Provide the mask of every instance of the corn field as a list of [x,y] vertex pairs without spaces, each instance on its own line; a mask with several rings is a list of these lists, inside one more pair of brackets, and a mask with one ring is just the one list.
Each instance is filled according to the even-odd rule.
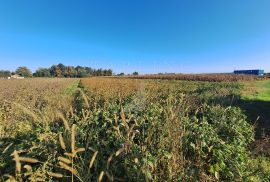
[[135,75],[119,76],[115,76],[116,78],[120,78],[124,77],[125,78],[144,79],[152,79],[171,80],[182,80],[197,81],[201,81],[220,82],[226,82],[245,81],[264,80],[268,79],[267,78],[267,76],[262,77],[258,77],[257,75],[234,74],[230,73],[220,73],[216,74],[212,73],[214,74],[157,74],[139,75]]

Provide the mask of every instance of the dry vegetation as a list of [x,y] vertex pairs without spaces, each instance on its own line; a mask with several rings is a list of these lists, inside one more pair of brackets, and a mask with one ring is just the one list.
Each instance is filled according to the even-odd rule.
[[[71,97],[64,93],[61,94],[60,92],[69,87],[75,82],[75,80],[67,79],[36,79],[14,80],[10,80],[2,79],[0,82],[0,111],[1,121],[6,123],[0,126],[0,131],[6,128],[10,128],[10,132],[17,132],[17,130],[24,129],[23,125],[27,125],[29,117],[36,120],[39,120],[39,122],[52,121],[57,117],[57,113],[68,110],[71,106]],[[0,136],[7,135],[11,135],[11,133],[1,132]]]
[[[10,108],[1,107],[1,123],[2,127],[0,145],[0,180],[33,181],[193,181],[268,181],[270,177],[270,167],[268,159],[259,155],[254,157],[249,150],[249,145],[254,139],[254,129],[240,109],[231,105],[238,100],[241,87],[238,83],[223,82],[219,83],[188,81],[165,80],[119,79],[113,78],[90,78],[81,80],[79,84],[75,79],[33,79],[9,82],[8,80],[1,81],[1,97],[5,98]],[[23,89],[23,93],[18,91]],[[10,91],[14,93],[10,95]]]
[[266,79],[266,78],[253,75],[229,74],[155,74],[151,75],[143,75],[125,76],[129,78],[144,79],[157,79],[176,80],[180,80],[199,81],[203,81],[220,82],[227,81],[231,82],[236,81],[249,81]]

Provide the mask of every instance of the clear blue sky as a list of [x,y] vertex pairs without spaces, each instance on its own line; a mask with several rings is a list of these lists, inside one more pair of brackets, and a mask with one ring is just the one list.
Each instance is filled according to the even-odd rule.
[[60,62],[67,65],[77,65],[90,66],[96,68],[111,68],[116,72],[132,72],[136,70],[142,73],[173,72],[195,73],[206,72],[229,72],[235,69],[245,69],[260,68],[270,72],[270,0],[152,0],[30,0],[0,0],[0,69],[9,69],[13,70],[22,65],[29,66],[33,71],[39,67],[47,67]]

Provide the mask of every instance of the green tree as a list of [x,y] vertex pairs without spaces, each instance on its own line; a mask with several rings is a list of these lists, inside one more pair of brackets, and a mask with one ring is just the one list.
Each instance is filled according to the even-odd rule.
[[106,71],[106,75],[104,76],[112,76],[112,71],[113,70],[109,69],[107,70]]
[[86,77],[90,76],[89,75],[89,74],[85,68],[80,66],[78,66],[74,69],[77,71],[77,77],[81,78]]
[[136,71],[131,74],[133,75],[138,75],[140,74]]
[[64,64],[60,63],[56,66],[59,68],[60,68],[60,69],[62,73],[61,73],[63,77],[66,70],[66,66]]
[[102,76],[103,72],[104,71],[100,68],[101,69],[97,69],[96,72],[96,76]]
[[61,68],[56,65],[54,65],[50,68],[50,72],[53,77],[62,77],[62,72]]
[[17,68],[15,73],[23,77],[32,77],[32,73],[31,70],[24,66],[20,67]]
[[92,76],[94,71],[95,70],[90,67],[85,67],[85,69],[89,75],[90,76]]
[[46,68],[39,68],[34,74],[35,77],[51,77],[50,69]]
[[75,68],[71,66],[67,66],[65,70],[65,72],[64,76],[69,78],[73,78],[76,77],[77,72],[76,72]]

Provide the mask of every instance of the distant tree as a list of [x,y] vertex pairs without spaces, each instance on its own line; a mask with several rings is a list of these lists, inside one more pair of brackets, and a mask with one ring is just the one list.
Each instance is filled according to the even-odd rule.
[[83,69],[85,69],[88,75],[88,76],[92,76],[94,71],[95,70],[90,67],[86,67]]
[[0,70],[0,77],[10,77],[11,76],[11,72],[7,70]]
[[93,69],[93,73],[92,76],[97,76],[97,70],[95,69]]
[[17,68],[15,73],[21,76],[26,77],[32,77],[32,73],[31,70],[24,66],[20,67]]
[[102,73],[102,76],[107,76],[108,72],[105,68]]
[[105,76],[112,76],[113,74],[113,73],[112,69],[108,69],[107,71],[107,75]]
[[85,71],[87,70],[82,69],[84,70],[80,70],[78,73],[78,77],[81,78],[87,77],[90,75]]
[[122,76],[126,75],[122,72],[118,74],[118,76]]
[[59,64],[51,66],[50,68],[39,68],[34,74],[35,77],[63,77],[74,78],[78,77],[78,78],[94,76],[111,76],[113,75],[113,71],[110,69],[104,69],[100,68],[98,69],[94,69],[90,67],[86,67],[78,66],[75,67],[71,66],[65,66],[64,64],[60,63]]
[[60,67],[57,66],[59,65],[54,65],[50,68],[50,72],[53,77],[64,77],[62,75],[62,71]]
[[131,74],[133,75],[138,75],[140,74],[136,71]]
[[60,63],[56,66],[61,70],[62,74],[63,77],[64,75],[64,73],[66,69],[66,66],[64,64]]
[[38,77],[51,77],[50,69],[46,68],[39,68],[33,75],[33,76]]
[[[100,74],[102,74],[97,76],[112,76],[112,70],[110,69],[106,69],[102,70],[101,68]],[[98,69],[98,71],[99,71],[99,70]]]
[[64,76],[69,78],[73,78],[77,76],[77,73],[74,67],[72,66],[67,66],[65,70],[65,72]]
[[84,67],[78,66],[75,68],[77,75],[76,73],[76,77],[77,77],[81,78],[90,76],[90,75]]
[[103,71],[100,67],[100,69],[97,69],[96,72],[96,76],[103,76]]

